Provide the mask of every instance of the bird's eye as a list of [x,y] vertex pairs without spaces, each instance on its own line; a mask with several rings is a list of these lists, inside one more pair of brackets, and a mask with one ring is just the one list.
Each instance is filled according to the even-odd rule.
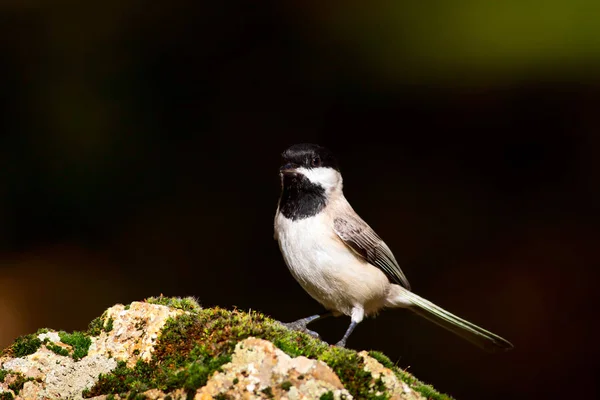
[[318,156],[316,156],[312,158],[311,162],[311,166],[313,167],[317,167],[321,166],[321,158]]

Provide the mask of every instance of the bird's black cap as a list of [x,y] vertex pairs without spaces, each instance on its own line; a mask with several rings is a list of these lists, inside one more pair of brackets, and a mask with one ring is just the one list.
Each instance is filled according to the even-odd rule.
[[307,143],[302,143],[300,144],[296,144],[290,147],[283,152],[282,155],[284,167],[289,165],[290,166],[310,168],[325,167],[333,168],[339,172],[339,166],[337,161],[332,152],[320,145]]

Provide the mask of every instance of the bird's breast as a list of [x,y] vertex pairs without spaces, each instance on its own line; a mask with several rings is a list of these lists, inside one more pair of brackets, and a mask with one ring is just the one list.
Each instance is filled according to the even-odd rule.
[[301,284],[310,283],[316,278],[325,278],[337,268],[339,264],[349,260],[356,261],[348,257],[347,249],[342,248],[343,244],[335,237],[335,233],[328,226],[325,215],[321,214],[300,220],[292,221],[279,213],[276,222],[276,227],[278,240],[281,251],[287,265],[294,276]]
[[322,213],[315,216],[299,220],[293,221],[280,214],[276,216],[275,224],[276,236],[285,262],[293,276],[310,295],[329,309],[340,311],[345,314],[349,313],[353,305],[373,302],[377,309],[389,287],[389,282],[382,272],[355,255],[337,236],[333,230],[331,222],[327,220],[327,214]]

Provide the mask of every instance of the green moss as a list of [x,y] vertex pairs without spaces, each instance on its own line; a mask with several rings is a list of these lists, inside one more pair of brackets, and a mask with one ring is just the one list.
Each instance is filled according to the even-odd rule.
[[267,387],[263,389],[262,388],[261,393],[263,393],[268,399],[272,399],[275,397],[271,387]]
[[6,377],[10,372],[10,371],[2,369],[0,369],[0,383],[3,383]]
[[174,308],[192,312],[197,312],[202,309],[196,299],[192,297],[178,298],[180,297],[168,297],[160,296],[158,297],[150,297],[145,300],[147,303],[156,304],[167,306]]
[[131,306],[131,304],[127,304],[129,305],[125,305],[124,310],[129,310]]
[[374,393],[386,389],[381,380],[373,382],[373,378],[370,372],[366,371],[363,359],[354,351],[335,347],[331,347],[322,353],[318,358],[328,364],[338,376],[346,388],[355,398],[368,399],[378,399],[381,398]]
[[378,361],[385,367],[393,371],[399,379],[406,383],[414,390],[422,395],[429,400],[452,400],[452,397],[438,392],[430,385],[424,383],[415,378],[413,375],[401,369],[396,365],[386,356],[382,353],[377,351],[370,351],[369,355]]
[[26,382],[35,380],[32,378],[28,378],[23,375],[24,374],[18,373],[13,373],[16,377],[16,379],[10,384],[7,386],[16,394],[14,395],[18,395],[20,391],[23,387]]
[[215,308],[202,310],[196,314],[183,315],[166,323],[154,354],[160,359],[170,359],[171,368],[176,368],[179,362],[172,354],[185,359],[196,343],[203,343],[208,356],[230,355],[238,342],[250,336],[262,338],[272,341],[275,345],[291,356],[301,355],[321,360],[328,364],[338,375],[344,385],[355,398],[368,399],[373,397],[377,387],[373,387],[373,379],[370,373],[364,370],[364,363],[355,351],[330,346],[305,334],[289,330],[258,312],[246,313]]
[[0,392],[0,400],[13,400],[14,398],[13,394],[10,392]]
[[334,400],[334,395],[332,391],[329,391],[320,396],[319,400]]
[[453,399],[449,396],[444,394],[441,394],[434,389],[431,385],[423,384],[420,385],[416,387],[415,386],[415,391],[419,392],[421,394],[426,398],[429,400],[449,400]]
[[[182,388],[191,394],[206,384],[208,377],[222,365],[230,360],[230,356],[214,357],[208,357],[206,351],[200,346],[196,346],[187,358],[182,358],[175,355],[162,361],[168,364],[164,366],[155,359],[150,362],[138,361],[134,368],[128,368],[125,362],[121,361],[115,370],[108,374],[101,375],[94,387],[84,393],[84,397],[93,397],[101,394],[138,393],[153,388],[169,391]],[[169,365],[176,365],[176,368],[170,368]]]
[[235,385],[238,383],[239,383],[239,379],[237,377],[233,379],[232,383]]
[[287,391],[292,387],[292,383],[289,381],[285,381],[281,383],[281,386],[282,390]]
[[59,355],[64,356],[69,356],[69,350],[54,343],[49,341],[45,341],[45,346],[50,350]]
[[12,346],[8,348],[9,353],[15,357],[23,357],[34,353],[38,350],[42,343],[35,333],[27,335],[21,336],[16,339]]
[[[100,374],[99,376],[98,383],[91,389],[87,389],[82,393],[83,397],[94,397],[99,389],[104,391],[104,394],[116,394],[128,392],[131,386],[141,378],[134,375],[133,370],[127,367],[125,361],[119,361],[116,368],[108,374]],[[137,362],[142,364],[142,361]]]
[[134,327],[138,330],[144,330],[147,324],[147,321],[143,320],[139,320],[135,323]]
[[89,348],[91,344],[91,338],[84,333],[76,331],[70,334],[62,331],[58,333],[62,342],[69,345],[73,347],[73,351],[72,356],[74,360],[78,360],[86,356],[88,353]]
[[92,320],[88,326],[87,334],[90,336],[95,337],[100,335],[104,329],[104,318],[102,317],[98,317],[93,320]]
[[106,322],[105,327],[105,332],[109,332],[113,330],[113,326],[114,320],[111,316]]
[[378,351],[369,351],[369,356],[373,358],[383,365],[385,367],[389,369],[391,369],[395,367],[395,365],[387,356],[382,353]]
[[114,320],[112,317],[108,318],[106,312],[101,316],[95,319],[88,325],[88,329],[85,335],[93,337],[99,336],[103,332],[108,332],[112,331],[113,327]]

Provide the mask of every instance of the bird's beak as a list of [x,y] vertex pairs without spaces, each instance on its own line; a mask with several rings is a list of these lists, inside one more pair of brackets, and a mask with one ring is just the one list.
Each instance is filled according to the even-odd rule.
[[295,173],[296,171],[297,165],[292,163],[288,163],[280,167],[280,173],[283,174],[288,174]]

